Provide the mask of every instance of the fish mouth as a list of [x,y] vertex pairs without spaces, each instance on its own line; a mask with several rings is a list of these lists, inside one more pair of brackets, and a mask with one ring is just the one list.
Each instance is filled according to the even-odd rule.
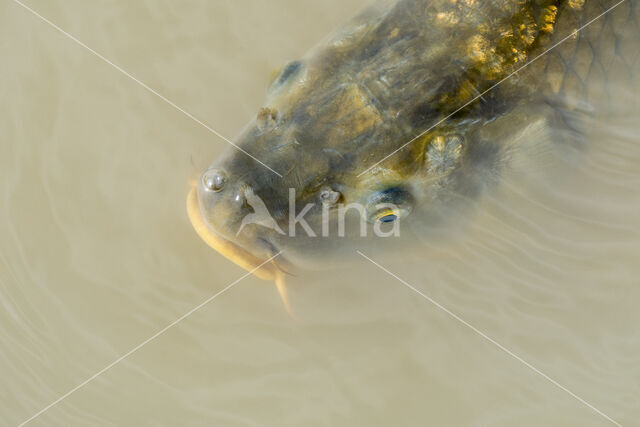
[[[197,188],[192,188],[187,196],[186,205],[188,216],[193,227],[200,238],[209,246],[237,265],[248,271],[252,272],[256,277],[266,280],[276,280],[283,270],[272,260],[269,263],[269,258],[260,258],[239,245],[231,241],[224,237],[210,226],[204,219],[198,199]],[[275,258],[281,252],[274,252],[271,257]]]

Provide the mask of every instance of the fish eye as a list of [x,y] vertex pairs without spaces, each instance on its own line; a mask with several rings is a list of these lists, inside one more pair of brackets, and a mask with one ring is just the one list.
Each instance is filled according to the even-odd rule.
[[284,83],[291,77],[296,74],[299,69],[301,68],[302,64],[300,61],[292,61],[285,66],[280,74],[280,75],[276,84],[280,85]]
[[370,223],[392,223],[409,215],[413,208],[415,201],[411,193],[405,189],[397,187],[393,187],[385,190],[376,192],[369,198],[366,209],[367,213],[367,218]]
[[380,211],[379,211],[376,216],[378,221],[382,223],[391,223],[396,221],[399,217],[397,213],[393,210],[389,209],[385,209]]
[[298,75],[303,67],[303,63],[300,61],[291,61],[281,68],[281,69],[271,81],[267,90],[268,94],[273,93],[279,89],[287,85],[288,82]]
[[216,169],[212,169],[205,172],[202,179],[203,186],[209,191],[218,192],[222,190],[227,180],[225,174],[221,171]]

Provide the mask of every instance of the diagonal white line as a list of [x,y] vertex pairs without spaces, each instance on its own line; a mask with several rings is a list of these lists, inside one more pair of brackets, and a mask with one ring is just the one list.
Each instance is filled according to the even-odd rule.
[[463,109],[519,72],[570,38],[575,36],[580,31],[590,25],[594,22],[627,0],[621,0],[603,12],[559,41],[543,52],[496,83],[467,102],[459,108],[445,117],[398,148],[368,168],[356,176],[359,177],[363,175],[421,137]]
[[270,262],[282,253],[282,250],[239,278],[224,288],[178,318],[133,348],[125,353],[115,360],[61,396],[21,423],[18,427],[23,426],[31,421],[75,392],[129,356],[183,320],[219,296],[263,266]]
[[79,40],[75,37],[58,26],[48,19],[41,15],[31,8],[23,3],[19,0],[12,0],[22,7],[73,41],[93,54],[106,63],[110,65],[123,74],[162,100],[211,132],[254,160],[281,178],[282,175],[239,146],[193,115],[179,106],[169,99],[162,95],[146,84],[138,79],[128,72]]
[[357,253],[382,270],[402,283],[410,289],[415,292],[434,305],[491,343],[535,372],[591,409],[617,426],[622,427],[622,425],[559,383],[502,345],[446,308],[437,302],[387,269],[358,250],[356,250]]

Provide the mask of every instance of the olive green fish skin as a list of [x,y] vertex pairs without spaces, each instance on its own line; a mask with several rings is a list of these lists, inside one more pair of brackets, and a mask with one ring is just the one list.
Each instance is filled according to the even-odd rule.
[[[252,251],[266,255],[279,248],[311,253],[321,251],[330,239],[309,239],[303,231],[295,239],[255,225],[235,236],[243,217],[252,211],[242,199],[247,188],[260,197],[283,230],[289,229],[289,188],[296,189],[296,211],[300,211],[308,202],[316,205],[304,217],[318,233],[322,207],[319,197],[324,189],[340,192],[342,203],[360,203],[368,207],[379,193],[391,188],[403,189],[414,212],[405,221],[450,192],[476,192],[473,183],[497,174],[502,160],[501,153],[541,110],[551,122],[566,123],[565,116],[576,111],[596,112],[615,103],[608,88],[614,84],[638,91],[639,8],[635,0],[628,0],[539,58],[541,54],[616,3],[608,0],[560,1],[401,0],[374,4],[304,59],[287,64],[270,85],[265,106],[235,142],[246,151],[282,175],[282,179],[247,155],[233,149],[211,166],[224,171],[229,180],[222,192],[207,192],[200,183],[199,198],[205,220],[224,235]],[[397,149],[401,149],[379,164],[375,164]],[[406,143],[426,131],[403,149]]]

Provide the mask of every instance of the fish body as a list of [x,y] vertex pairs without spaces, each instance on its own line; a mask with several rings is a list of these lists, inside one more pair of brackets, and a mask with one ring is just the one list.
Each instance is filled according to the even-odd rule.
[[[265,105],[241,134],[229,151],[204,171],[194,192],[192,209],[224,245],[216,248],[229,255],[249,254],[253,265],[283,251],[276,268],[283,270],[312,261],[329,252],[363,243],[366,239],[357,225],[336,238],[336,219],[340,206],[357,205],[364,208],[358,213],[370,223],[399,221],[403,227],[432,221],[454,199],[472,199],[499,176],[526,131],[534,127],[554,130],[553,144],[571,143],[588,129],[589,117],[615,110],[615,87],[638,93],[639,13],[637,1],[579,0],[558,1],[548,0],[400,0],[376,2],[302,59],[287,63],[268,86]],[[258,196],[271,216],[266,222],[249,224],[245,217],[253,213],[247,195]],[[635,105],[618,106],[624,111],[635,110]],[[304,208],[304,223],[295,219]]]

